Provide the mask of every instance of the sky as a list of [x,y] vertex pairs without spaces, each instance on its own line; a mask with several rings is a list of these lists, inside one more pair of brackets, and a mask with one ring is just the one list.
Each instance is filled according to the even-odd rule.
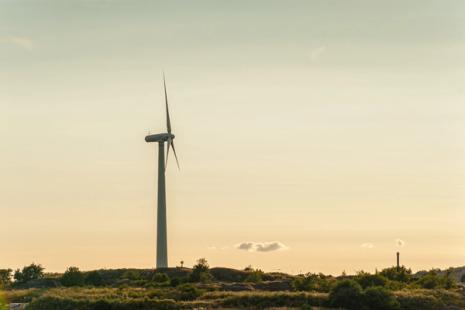
[[373,1],[369,0],[257,1],[152,1],[106,0],[32,1],[0,0],[0,215],[0,268],[18,268],[32,262],[40,263],[49,271],[62,271],[69,266],[78,266],[83,270],[130,267],[151,268],[155,267],[157,146],[144,141],[145,134],[165,131],[162,72],[166,74],[172,125],[181,168],[178,172],[171,157],[167,170],[168,254],[169,266],[191,265],[204,256],[212,266],[243,268],[249,265],[266,271],[352,273],[360,270],[371,271],[395,265],[395,251],[401,251],[401,263],[415,270],[465,265],[465,2],[461,0]]

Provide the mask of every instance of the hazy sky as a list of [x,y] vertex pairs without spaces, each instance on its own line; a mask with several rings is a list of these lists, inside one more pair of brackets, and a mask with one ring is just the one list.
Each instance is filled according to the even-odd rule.
[[[50,271],[61,271],[73,264],[83,269],[155,266],[157,145],[144,143],[145,134],[165,131],[162,83],[162,70],[166,71],[175,141],[182,168],[178,173],[172,160],[167,172],[169,263],[174,266],[182,260],[189,266],[203,256],[213,265],[240,268],[250,265],[270,271],[335,273],[381,268],[395,264],[395,252],[400,249],[402,263],[414,269],[465,265],[465,0],[365,1],[103,1],[31,1],[0,0],[0,178],[1,244],[0,267],[17,268],[34,261],[43,264]],[[266,252],[240,250],[235,247],[242,242],[281,242],[287,249]],[[396,244],[398,238],[406,243],[402,246]]]

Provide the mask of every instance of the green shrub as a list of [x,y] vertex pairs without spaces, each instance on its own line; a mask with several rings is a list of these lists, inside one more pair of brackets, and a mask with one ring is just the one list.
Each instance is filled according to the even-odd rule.
[[152,280],[153,282],[160,283],[166,283],[170,281],[169,277],[164,273],[158,272],[157,272],[153,275]]
[[233,293],[229,292],[224,294],[224,296],[218,297],[221,306],[227,308],[243,308],[262,309],[272,307],[298,307],[306,309],[311,306],[321,306],[326,304],[327,298],[325,294],[316,293],[312,294],[297,292],[241,292]]
[[343,280],[338,282],[335,287],[331,291],[329,297],[329,301],[332,306],[339,307],[343,307],[349,310],[354,309],[360,309],[362,296],[363,292],[361,286],[356,282],[352,280]]
[[12,270],[13,269],[0,269],[0,288],[4,288],[9,286],[11,284]]
[[177,289],[176,289],[178,293],[176,297],[177,300],[181,300],[186,301],[194,300],[200,297],[203,293],[204,292],[198,289],[198,288],[191,284],[185,284],[178,286]]
[[181,284],[181,280],[177,277],[173,278],[170,281],[170,286],[175,287],[176,287]]
[[35,280],[40,279],[44,277],[44,269],[40,264],[36,264],[32,263],[31,265],[23,267],[22,270],[17,269],[14,274],[14,279],[19,283],[26,283],[32,280]]
[[67,287],[76,286],[82,286],[84,283],[84,277],[82,273],[79,269],[78,267],[69,267],[65,272],[61,278],[61,284]]
[[387,278],[380,274],[370,274],[362,271],[357,274],[357,275],[354,280],[357,281],[365,290],[367,287],[378,286],[382,286],[384,287],[388,281]]
[[380,276],[381,275],[388,279],[393,281],[397,281],[406,283],[410,281],[412,277],[412,273],[411,269],[407,269],[404,265],[400,267],[392,267],[384,269],[380,272]]
[[68,298],[46,297],[41,297],[33,301],[28,305],[27,310],[131,310],[135,309],[142,310],[151,310],[155,309],[160,310],[174,310],[180,308],[173,300],[148,300],[150,299],[139,300],[76,300]]
[[465,283],[465,275],[464,273],[461,277],[460,281],[463,283]]
[[308,273],[304,276],[299,276],[294,279],[292,284],[295,290],[300,291],[312,291],[325,292],[329,292],[331,288],[335,281],[335,279],[330,276],[325,276],[323,273],[317,274]]
[[422,288],[429,289],[433,289],[442,288],[449,289],[453,287],[454,286],[454,282],[451,277],[450,270],[447,271],[445,275],[440,275],[437,270],[433,269],[426,274],[415,282],[417,284]]
[[213,278],[209,270],[209,265],[206,259],[204,258],[200,258],[197,262],[197,263],[198,264],[194,265],[193,270],[190,276],[190,281],[195,282],[210,282]]
[[255,270],[249,271],[248,270],[248,274],[245,280],[245,282],[259,283],[263,281],[262,280],[264,273],[262,270],[258,269]]
[[126,270],[122,276],[122,279],[133,280],[140,280],[141,278],[140,272],[137,270]]
[[366,309],[379,310],[400,310],[400,305],[396,298],[392,292],[382,287],[376,287],[372,286],[367,288],[364,292],[363,297],[363,305]]
[[84,282],[86,285],[99,286],[103,285],[103,280],[101,274],[97,271],[92,271],[88,273],[87,273],[85,277]]
[[445,309],[446,305],[440,300],[433,296],[408,292],[403,292],[397,295],[397,299],[400,304],[400,310],[432,310]]

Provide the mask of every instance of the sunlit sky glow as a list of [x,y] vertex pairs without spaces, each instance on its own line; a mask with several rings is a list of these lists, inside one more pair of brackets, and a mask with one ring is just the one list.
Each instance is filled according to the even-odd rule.
[[144,143],[145,134],[165,131],[163,103],[162,70],[166,73],[175,141],[182,168],[178,173],[172,160],[167,170],[169,262],[173,267],[183,260],[190,267],[198,257],[206,257],[211,265],[241,268],[250,265],[270,271],[335,273],[381,268],[395,264],[395,252],[400,249],[402,262],[413,270],[465,265],[465,2],[461,0],[363,1],[112,1],[24,1],[0,0],[0,210],[2,217],[0,267],[18,268],[33,261],[44,265],[48,271],[62,271],[73,264],[83,269],[128,267],[149,268],[155,266],[156,214],[156,145]]

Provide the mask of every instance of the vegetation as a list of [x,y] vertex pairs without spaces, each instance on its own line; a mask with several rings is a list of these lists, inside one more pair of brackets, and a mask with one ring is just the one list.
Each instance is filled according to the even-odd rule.
[[15,281],[20,284],[29,282],[30,281],[39,279],[43,278],[44,274],[44,268],[39,264],[37,265],[33,263],[31,265],[23,267],[21,271],[18,269],[15,271],[14,276]]
[[199,259],[192,269],[180,267],[158,270],[126,269],[81,271],[76,267],[70,267],[62,274],[46,274],[41,266],[33,264],[14,273],[18,275],[12,283],[10,268],[0,270],[5,300],[10,302],[27,303],[27,309],[67,310],[118,309],[173,309],[248,308],[261,309],[269,307],[291,307],[305,309],[315,307],[371,310],[399,310],[465,309],[465,297],[456,281],[461,280],[455,270],[444,271],[434,270],[413,274],[408,268],[388,268],[372,274],[361,271],[354,275],[344,275],[337,277],[311,273],[294,276],[281,273],[266,273],[259,269],[248,267],[243,270],[224,268],[211,268],[205,259]]
[[61,278],[61,284],[67,287],[76,286],[82,286],[84,283],[84,276],[80,270],[76,267],[69,267],[65,272]]
[[9,287],[11,283],[12,271],[12,269],[0,269],[0,288],[2,288]]

